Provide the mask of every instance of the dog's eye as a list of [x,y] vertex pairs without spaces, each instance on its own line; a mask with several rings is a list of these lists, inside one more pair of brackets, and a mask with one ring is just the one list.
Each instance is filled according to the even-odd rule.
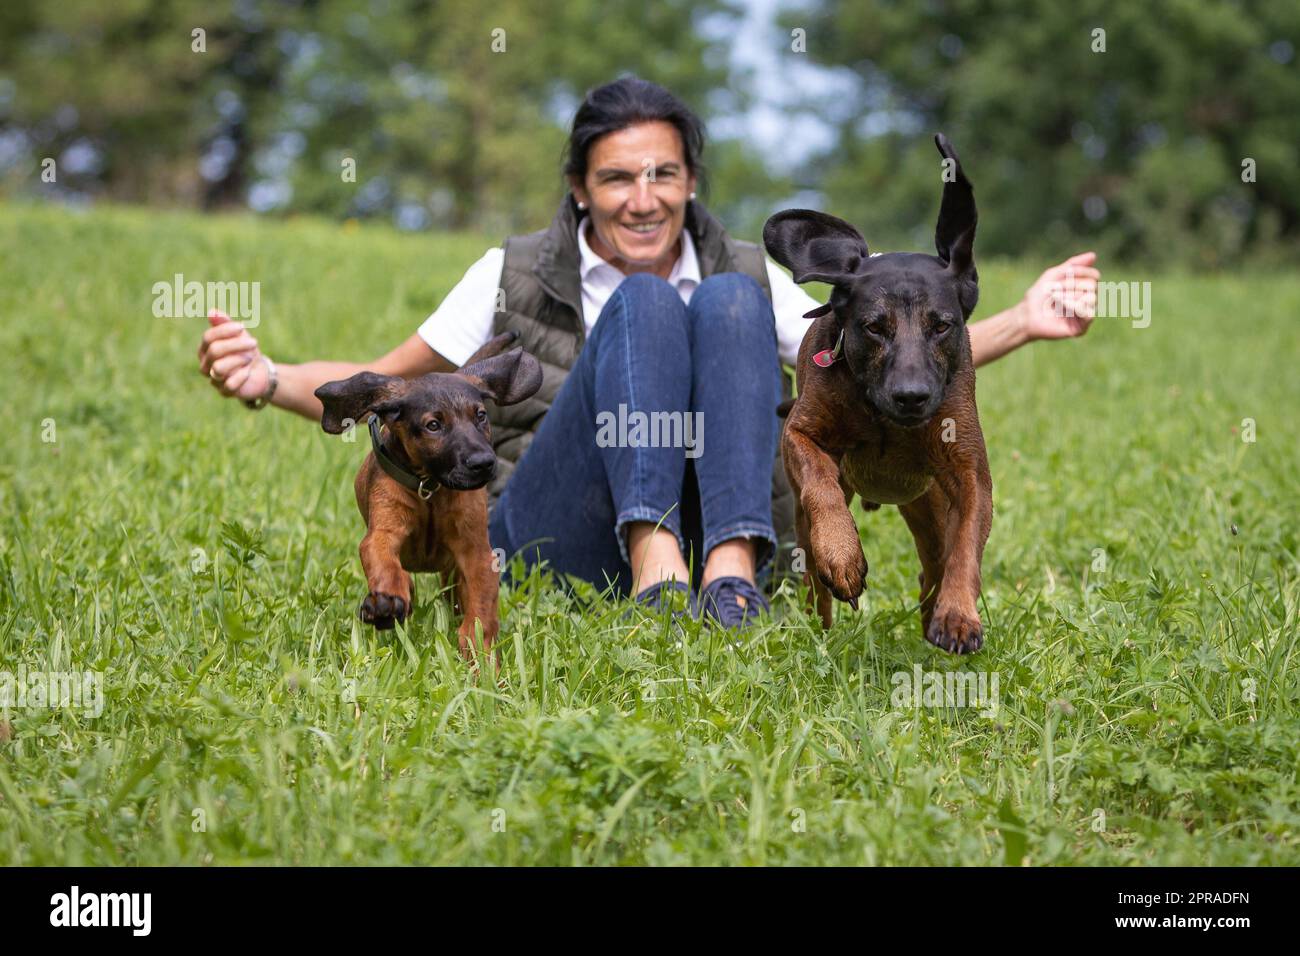
[[442,427],[440,422],[436,419],[430,419],[426,424],[426,429],[431,432],[436,432],[440,431]]

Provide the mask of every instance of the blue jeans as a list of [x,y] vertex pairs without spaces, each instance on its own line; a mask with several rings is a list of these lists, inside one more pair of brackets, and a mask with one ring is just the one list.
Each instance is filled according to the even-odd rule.
[[740,538],[757,538],[759,571],[769,563],[776,546],[771,509],[771,478],[779,430],[780,371],[772,308],[757,282],[737,272],[711,275],[696,288],[688,307],[669,283],[650,274],[633,274],[623,281],[609,299],[575,363],[491,514],[490,542],[508,555],[522,553],[528,565],[545,559],[552,570],[627,594],[632,580],[626,537],[629,522],[653,522],[674,533],[697,580],[709,552],[720,542]]

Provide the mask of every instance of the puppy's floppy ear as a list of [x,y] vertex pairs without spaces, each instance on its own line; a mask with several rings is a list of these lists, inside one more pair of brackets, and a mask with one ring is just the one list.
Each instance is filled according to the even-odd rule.
[[936,146],[944,159],[943,168],[944,188],[935,236],[936,248],[939,256],[954,274],[960,275],[971,269],[973,260],[973,243],[976,231],[977,213],[972,184],[965,174],[955,150],[945,135],[938,133],[935,137]]
[[474,364],[484,359],[498,355],[515,342],[518,337],[518,333],[514,331],[508,331],[492,338],[466,359],[463,367]]
[[508,352],[463,366],[456,373],[468,379],[498,405],[508,405],[520,402],[536,393],[542,384],[542,371],[539,361],[521,348],[517,347]]
[[356,423],[369,412],[380,414],[391,414],[399,409],[398,399],[406,388],[406,381],[399,377],[383,375],[371,372],[361,372],[347,379],[327,383],[315,390],[314,394],[322,402],[323,410],[321,424],[324,431],[333,434],[343,433],[346,422]]
[[795,282],[818,281],[835,284],[854,278],[869,255],[867,243],[856,229],[842,219],[817,211],[796,209],[782,211],[769,218],[764,227],[763,238],[766,250],[778,262],[791,270]]

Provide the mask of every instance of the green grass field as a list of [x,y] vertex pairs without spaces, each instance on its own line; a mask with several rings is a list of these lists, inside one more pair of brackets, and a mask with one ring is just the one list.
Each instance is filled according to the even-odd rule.
[[[1107,278],[1151,281],[1152,325],[1100,318],[1084,341],[1037,344],[980,373],[978,394],[994,477],[996,513],[984,566],[985,650],[957,660],[922,642],[915,608],[916,555],[894,509],[860,517],[871,574],[861,614],[842,606],[830,633],[815,631],[788,585],[778,597],[776,620],[733,647],[710,631],[623,621],[623,604],[582,605],[536,575],[503,594],[503,684],[475,683],[457,657],[449,608],[426,581],[408,631],[378,635],[355,619],[363,588],[351,478],[365,449],[280,412],[251,413],[218,397],[195,369],[202,319],[154,318],[151,285],[173,277],[261,281],[261,346],[276,359],[370,358],[408,336],[487,243],[481,236],[403,236],[378,228],[112,210],[90,213],[0,206],[0,389],[10,434],[0,466],[0,671],[92,671],[102,674],[103,714],[14,704],[0,712],[0,862],[38,864],[426,863],[431,864],[1295,864],[1300,862],[1300,737],[1297,398],[1300,278],[1148,275],[1103,263]],[[965,671],[999,680],[999,709],[894,706],[895,675]],[[982,262],[982,316],[1013,302],[1038,272],[1033,265]]]

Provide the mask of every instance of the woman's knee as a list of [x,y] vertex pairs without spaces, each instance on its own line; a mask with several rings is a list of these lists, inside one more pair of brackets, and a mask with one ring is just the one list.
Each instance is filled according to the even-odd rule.
[[618,286],[615,293],[623,298],[626,310],[655,314],[684,315],[686,307],[675,287],[664,279],[651,273],[635,273],[626,277]]
[[680,299],[674,286],[662,277],[650,272],[637,272],[628,275],[618,284],[618,289],[627,292],[634,292],[638,294],[674,296]]
[[619,321],[627,322],[639,331],[648,333],[670,329],[685,329],[687,321],[686,306],[677,290],[665,280],[650,273],[633,273],[621,282],[606,305],[598,324],[614,325]]
[[775,324],[771,304],[759,283],[744,273],[718,273],[704,279],[693,295],[690,305],[691,319],[697,328],[702,325],[717,327],[726,334],[737,335],[748,333],[756,333],[775,342]]

